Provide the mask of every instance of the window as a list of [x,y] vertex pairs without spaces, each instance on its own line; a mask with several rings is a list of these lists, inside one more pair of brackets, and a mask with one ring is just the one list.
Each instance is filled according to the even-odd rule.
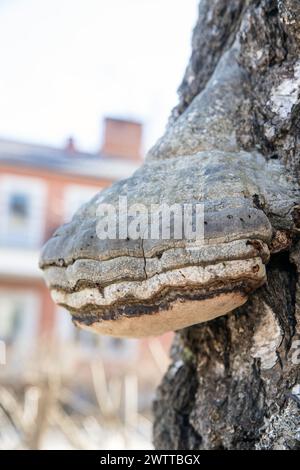
[[0,289],[0,340],[4,341],[7,345],[17,346],[24,345],[31,345],[36,338],[38,322],[38,317],[40,310],[40,300],[36,292],[20,291],[19,292]]
[[12,343],[15,337],[19,336],[20,330],[20,326],[22,322],[22,307],[20,301],[8,297],[0,298],[1,315],[0,316],[0,338],[7,343]]
[[66,188],[65,197],[65,221],[68,222],[71,220],[75,212],[84,204],[90,201],[102,188],[100,187],[93,187],[77,185],[71,185]]
[[29,213],[29,199],[27,194],[25,193],[19,193],[15,192],[17,193],[12,194],[10,199],[10,203],[9,212],[11,215],[12,219],[15,219],[16,224],[23,225],[26,220],[28,219]]
[[13,246],[35,248],[42,244],[45,214],[44,208],[45,202],[45,185],[43,181],[38,179],[13,176],[4,176],[0,178],[0,244],[7,246]]

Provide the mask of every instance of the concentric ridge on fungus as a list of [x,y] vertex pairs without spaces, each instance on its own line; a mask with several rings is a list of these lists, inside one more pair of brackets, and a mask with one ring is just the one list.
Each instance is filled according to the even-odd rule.
[[[102,192],[76,213],[71,222],[59,228],[43,249],[40,264],[54,300],[71,312],[76,325],[109,335],[134,337],[155,335],[205,321],[227,313],[246,302],[249,294],[267,281],[265,265],[268,261],[274,233],[282,230],[291,233],[295,230],[293,214],[299,202],[291,192],[282,167],[278,161],[268,161],[256,151],[248,152],[239,150],[235,137],[235,130],[238,125],[237,110],[243,98],[242,91],[243,72],[235,62],[236,45],[221,60],[206,87],[175,122],[170,125],[165,134],[150,151],[144,165],[129,179],[116,183]],[[109,203],[117,207],[120,196],[126,196],[128,205],[139,203],[150,209],[153,204],[177,204],[200,203],[204,205],[204,239],[202,245],[187,239],[99,239],[96,234],[97,210],[100,203]]]

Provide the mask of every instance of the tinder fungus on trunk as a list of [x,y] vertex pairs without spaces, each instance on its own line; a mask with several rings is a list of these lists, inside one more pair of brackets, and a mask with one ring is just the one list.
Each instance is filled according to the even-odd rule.
[[[71,222],[59,228],[43,249],[40,264],[55,302],[69,310],[76,325],[107,335],[134,337],[158,335],[170,330],[176,330],[226,314],[247,301],[249,294],[267,281],[265,267],[276,236],[281,233],[291,235],[296,228],[293,221],[298,202],[291,191],[281,164],[274,160],[268,161],[256,150],[249,152],[240,150],[235,137],[238,126],[238,109],[243,101],[243,71],[235,60],[239,45],[235,44],[222,58],[204,90],[198,94],[179,117],[170,122],[164,135],[150,151],[143,166],[130,178],[114,184],[111,188],[102,191],[76,213]],[[110,237],[99,236],[99,223],[104,218],[103,208],[108,209],[105,213],[107,225],[111,226]],[[189,212],[189,230],[185,230],[186,212]],[[169,223],[165,227],[162,213],[169,215]],[[202,236],[195,236],[197,221]]]

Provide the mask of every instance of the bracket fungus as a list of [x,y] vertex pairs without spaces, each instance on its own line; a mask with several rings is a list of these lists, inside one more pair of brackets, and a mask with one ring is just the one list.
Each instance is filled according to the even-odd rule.
[[[278,161],[265,159],[256,149],[248,152],[239,148],[235,135],[238,124],[238,109],[243,100],[243,71],[236,61],[238,45],[234,45],[223,57],[206,86],[179,117],[170,122],[164,135],[150,151],[143,166],[129,179],[119,182],[101,192],[75,214],[71,222],[59,228],[45,245],[41,257],[40,265],[43,270],[54,301],[68,309],[76,325],[108,335],[134,337],[158,335],[170,330],[176,330],[226,314],[247,301],[249,294],[266,282],[266,266],[273,246],[280,251],[280,243],[274,243],[277,234],[285,233],[285,241],[297,228],[294,222],[299,201],[291,190],[283,168]],[[203,209],[203,230],[201,242],[182,232],[183,236],[151,237],[153,226],[161,228],[161,220],[154,222],[150,215],[153,207],[160,208],[163,203],[172,213],[169,226],[170,232],[176,221],[182,223],[182,213],[187,205],[200,205]],[[150,211],[139,221],[140,235],[136,236],[129,230],[125,236],[119,237],[121,220],[129,216],[123,205],[120,209],[120,198],[126,198],[126,208],[134,206],[137,211],[141,206]],[[119,217],[115,229],[117,236],[108,238],[98,236],[99,208],[100,204],[114,208]],[[182,209],[175,215],[174,204]]]

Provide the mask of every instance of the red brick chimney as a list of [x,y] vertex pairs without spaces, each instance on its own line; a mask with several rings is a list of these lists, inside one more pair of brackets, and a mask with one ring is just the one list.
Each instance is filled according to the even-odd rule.
[[65,151],[71,153],[75,153],[76,151],[76,146],[74,138],[71,136],[67,138],[65,145]]
[[142,127],[141,123],[129,120],[112,118],[109,117],[104,120],[104,134],[103,143],[101,151],[105,156],[117,157],[122,158],[136,160],[141,160],[142,158],[141,150],[142,144]]

